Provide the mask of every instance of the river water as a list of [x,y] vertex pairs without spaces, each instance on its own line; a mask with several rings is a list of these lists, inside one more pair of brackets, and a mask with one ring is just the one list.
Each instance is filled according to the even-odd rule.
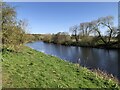
[[25,45],[29,46],[29,47],[41,52],[51,55],[58,57],[65,60],[69,61],[73,63],[79,63],[81,65],[91,69],[96,69],[100,68],[99,69],[110,74],[113,74],[114,76],[119,78],[120,81],[120,68],[119,70],[120,66],[120,50],[111,50],[101,49],[91,48],[87,48],[72,46],[66,46],[60,45],[49,43],[45,43],[41,41],[37,41],[37,42],[28,43]]

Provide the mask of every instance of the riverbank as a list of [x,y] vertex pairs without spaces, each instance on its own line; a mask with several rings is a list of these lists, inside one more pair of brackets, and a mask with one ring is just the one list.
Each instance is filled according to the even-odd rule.
[[23,46],[19,52],[15,52],[11,50],[4,50],[3,53],[2,65],[3,73],[3,87],[8,88],[49,88],[119,88],[120,90],[120,86],[117,81],[116,81],[111,78],[106,78],[96,73],[91,71],[86,68],[71,63],[60,59],[59,58],[48,55],[45,54],[34,50],[27,47]]
[[[59,43],[60,44],[58,45],[71,46],[83,47],[88,48],[92,48],[105,49],[109,49],[107,50],[111,49],[110,50],[115,49],[118,50],[116,49],[120,49],[120,43],[116,46],[114,45],[113,47],[111,44],[106,46],[107,45],[102,44],[96,45],[92,45],[87,43],[79,42],[65,42],[63,43]],[[44,41],[42,42],[49,43],[58,44],[58,43],[50,42]]]

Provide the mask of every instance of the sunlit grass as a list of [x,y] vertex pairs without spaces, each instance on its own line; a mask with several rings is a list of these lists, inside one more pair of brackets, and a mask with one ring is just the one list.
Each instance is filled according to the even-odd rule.
[[41,88],[41,87],[44,88],[99,88],[103,87],[104,88],[120,88],[120,86],[118,86],[117,82],[110,79],[106,79],[91,71],[86,68],[79,66],[52,56],[43,54],[44,53],[38,52],[27,47],[23,47],[21,51],[22,52],[15,52],[5,51],[3,54],[3,60],[2,64],[3,68],[3,87],[8,88],[25,88],[23,87],[30,88],[36,88],[34,87]]

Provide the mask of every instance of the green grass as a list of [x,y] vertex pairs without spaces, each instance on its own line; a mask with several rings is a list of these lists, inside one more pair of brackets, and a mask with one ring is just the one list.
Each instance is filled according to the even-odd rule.
[[27,47],[22,47],[24,48],[20,51],[22,52],[16,52],[4,51],[3,54],[2,68],[3,72],[2,71],[3,77],[3,87],[6,88],[46,88],[116,88],[120,89],[120,87],[117,82],[111,79],[106,79],[91,71],[86,68],[82,67],[78,67],[78,65],[74,64],[68,62],[55,57],[49,55],[45,55],[45,54],[31,49]]

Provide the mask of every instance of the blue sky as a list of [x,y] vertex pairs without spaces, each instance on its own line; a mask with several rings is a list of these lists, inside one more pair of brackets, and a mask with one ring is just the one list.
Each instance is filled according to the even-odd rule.
[[94,20],[100,17],[109,16],[109,15],[114,16],[114,21],[116,26],[118,21],[117,19],[118,17],[118,9],[117,2],[98,2],[94,3],[96,2],[13,2],[8,4],[12,4],[11,5],[16,7],[17,15],[18,19],[24,19],[28,20],[29,26],[28,25],[29,33],[56,33],[61,31],[68,32],[69,32],[69,27],[73,26],[74,25],[78,24],[78,25],[83,22],[88,22],[92,20]]

